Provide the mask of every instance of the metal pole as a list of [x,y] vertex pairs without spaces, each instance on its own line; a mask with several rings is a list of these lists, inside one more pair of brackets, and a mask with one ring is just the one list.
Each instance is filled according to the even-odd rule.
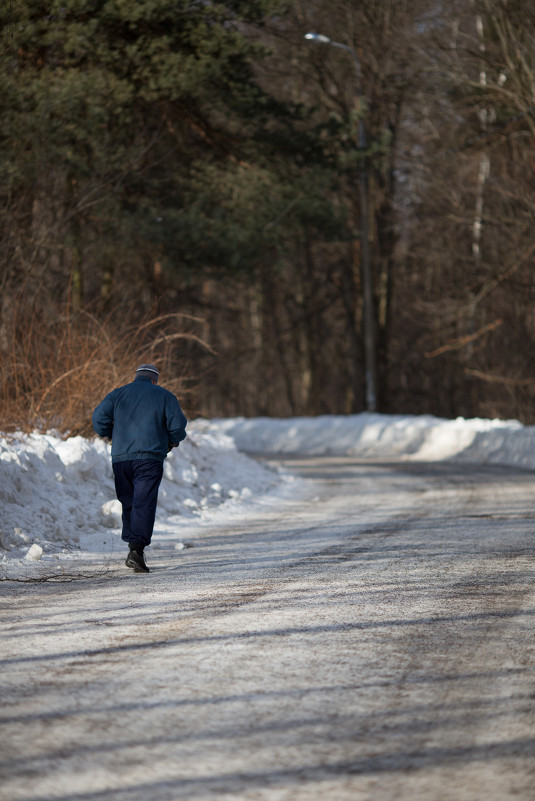
[[[363,330],[365,374],[365,399],[366,411],[376,412],[377,401],[376,384],[377,379],[375,321],[373,290],[373,277],[370,253],[369,237],[368,175],[365,152],[367,145],[365,125],[361,114],[358,123],[358,147],[361,154],[358,185],[359,191],[361,246],[361,269],[363,304]],[[357,91],[359,99],[363,99],[360,61],[357,53],[352,47],[336,42],[321,34],[308,33],[304,37],[309,40],[346,50],[353,56],[357,81]]]
[[[377,399],[376,394],[376,350],[375,319],[373,289],[373,277],[369,241],[369,209],[368,174],[366,156],[367,139],[362,113],[358,121],[358,145],[361,155],[361,159],[359,167],[359,194],[361,238],[361,269],[363,300],[363,330],[365,363],[366,411],[376,412]],[[362,99],[361,69],[357,53],[352,49],[357,78],[358,97]]]

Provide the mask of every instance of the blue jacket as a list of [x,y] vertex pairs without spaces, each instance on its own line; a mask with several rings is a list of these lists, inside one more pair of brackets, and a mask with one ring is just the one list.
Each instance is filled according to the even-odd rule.
[[150,379],[139,375],[133,382],[111,391],[96,408],[92,417],[93,427],[98,436],[112,438],[112,462],[116,462],[139,459],[151,459],[164,461],[170,448],[177,445],[187,436],[185,431],[187,422],[176,397],[166,389],[152,383]]

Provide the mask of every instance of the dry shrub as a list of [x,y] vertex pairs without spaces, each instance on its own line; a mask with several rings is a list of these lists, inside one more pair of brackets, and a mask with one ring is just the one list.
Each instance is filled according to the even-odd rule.
[[132,381],[136,367],[145,362],[156,363],[162,375],[162,383],[181,398],[186,377],[177,346],[181,340],[197,341],[202,347],[209,347],[191,332],[184,329],[198,320],[187,315],[173,314],[151,317],[132,325],[117,324],[117,317],[131,319],[129,314],[111,315],[102,321],[87,311],[75,311],[68,305],[53,319],[34,310],[32,314],[13,312],[9,331],[2,330],[2,359],[0,363],[0,431],[54,429],[64,435],[92,434],[91,416],[93,409],[111,389]]

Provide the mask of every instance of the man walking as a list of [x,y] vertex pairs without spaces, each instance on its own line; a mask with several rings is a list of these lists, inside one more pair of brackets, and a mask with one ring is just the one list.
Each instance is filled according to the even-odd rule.
[[122,505],[122,539],[129,544],[129,552],[125,564],[136,572],[149,572],[144,557],[144,548],[150,544],[155,520],[158,492],[163,473],[163,463],[170,450],[178,445],[186,436],[186,419],[175,396],[167,390],[157,385],[160,373],[153,364],[143,364],[137,369],[134,381],[110,392],[96,408],[92,418],[94,431],[100,436],[112,439],[112,463],[117,497]]

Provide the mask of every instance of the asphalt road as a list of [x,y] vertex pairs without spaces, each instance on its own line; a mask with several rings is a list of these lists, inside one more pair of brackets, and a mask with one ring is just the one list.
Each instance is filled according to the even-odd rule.
[[177,801],[181,799],[375,801],[494,801],[535,799],[535,501],[533,472],[443,464],[382,463],[323,458],[285,461],[304,480],[296,494],[222,528],[207,524],[191,549],[154,551],[148,558],[152,573],[136,576],[117,560],[94,578],[41,584],[2,583],[0,783],[1,801]]

